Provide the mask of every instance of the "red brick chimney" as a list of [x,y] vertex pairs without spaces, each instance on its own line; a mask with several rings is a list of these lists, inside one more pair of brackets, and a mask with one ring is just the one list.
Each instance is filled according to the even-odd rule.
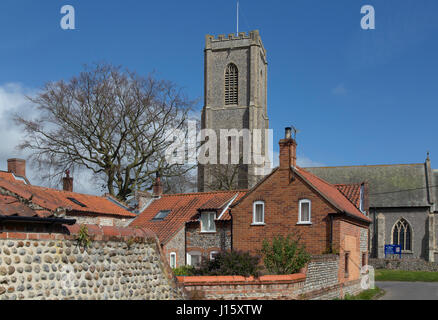
[[161,181],[161,177],[159,173],[157,173],[156,180],[153,186],[153,197],[159,198],[160,197],[163,195],[163,185]]
[[66,177],[63,177],[63,190],[66,191],[73,192],[73,179],[74,178],[70,177],[70,171],[68,170],[64,173],[66,173]]
[[296,151],[297,145],[296,141],[292,138],[292,129],[290,128],[286,128],[285,138],[281,140],[280,139],[279,145],[280,143],[280,154],[279,158],[280,165],[280,169],[289,169],[292,167],[296,167]]
[[26,176],[26,161],[22,159],[8,159],[7,161],[8,167],[8,171],[12,173],[16,176],[17,176],[25,178]]

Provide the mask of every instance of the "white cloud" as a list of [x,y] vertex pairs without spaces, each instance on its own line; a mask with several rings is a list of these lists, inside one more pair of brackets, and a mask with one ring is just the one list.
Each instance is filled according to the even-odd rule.
[[347,90],[344,85],[345,84],[340,84],[332,90],[332,94],[335,95],[341,96],[346,95],[348,91]]
[[26,157],[26,155],[17,150],[16,147],[20,142],[23,135],[21,128],[17,127],[13,120],[14,113],[21,113],[31,115],[33,110],[32,105],[25,95],[33,95],[33,91],[25,88],[19,84],[12,83],[0,86],[0,135],[2,138],[2,142],[0,145],[0,169],[5,170],[7,166],[6,160],[9,158],[20,157]]

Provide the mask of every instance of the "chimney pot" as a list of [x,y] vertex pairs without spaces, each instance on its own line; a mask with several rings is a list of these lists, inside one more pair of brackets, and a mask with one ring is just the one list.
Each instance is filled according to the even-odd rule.
[[159,173],[157,173],[156,178],[156,180],[153,186],[153,197],[158,198],[162,196],[163,194],[163,185],[161,181],[161,174]]
[[285,129],[285,139],[292,139],[292,128],[288,127]]
[[8,159],[7,162],[8,168],[8,172],[10,172],[17,176],[25,178],[26,176],[26,161],[22,159],[18,159],[14,158],[15,159]]
[[64,191],[73,192],[73,179],[74,178],[70,177],[70,171],[68,170],[66,170],[66,177],[63,178],[63,189]]
[[296,151],[297,145],[296,141],[292,138],[292,129],[290,128],[286,128],[285,133],[286,131],[285,138],[285,139],[280,140],[280,169],[288,169],[288,170],[292,167],[296,167]]

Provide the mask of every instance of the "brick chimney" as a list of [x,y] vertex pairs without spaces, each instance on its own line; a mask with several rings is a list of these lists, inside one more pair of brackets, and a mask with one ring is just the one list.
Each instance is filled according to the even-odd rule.
[[279,144],[280,146],[280,154],[279,158],[280,165],[280,169],[289,169],[292,167],[296,167],[296,151],[297,145],[296,141],[292,138],[292,129],[290,128],[286,128],[285,137],[284,139],[280,140]]
[[158,173],[157,172],[156,180],[153,186],[153,197],[158,198],[162,196],[163,194],[163,185],[161,181],[161,175]]
[[66,177],[63,177],[63,190],[66,191],[73,192],[73,179],[74,178],[70,177],[70,171],[68,170],[64,173],[66,173]]
[[26,176],[26,161],[22,159],[8,159],[7,162],[8,167],[8,171],[11,172],[16,176],[22,177],[25,178]]

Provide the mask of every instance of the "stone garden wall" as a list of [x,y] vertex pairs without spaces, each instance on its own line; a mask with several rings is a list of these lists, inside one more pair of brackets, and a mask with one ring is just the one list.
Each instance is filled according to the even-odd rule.
[[419,271],[434,272],[438,272],[438,263],[430,262],[420,259],[369,259],[370,265],[377,269],[401,270],[408,271]]
[[89,226],[89,234],[93,239],[86,249],[78,244],[77,238],[80,228],[76,225],[69,228],[69,235],[30,234],[24,233],[0,233],[0,300],[46,299],[51,300],[61,299],[66,300],[149,300],[182,299],[182,290],[178,289],[176,281],[161,251],[157,238],[150,232],[138,229],[117,228]]

